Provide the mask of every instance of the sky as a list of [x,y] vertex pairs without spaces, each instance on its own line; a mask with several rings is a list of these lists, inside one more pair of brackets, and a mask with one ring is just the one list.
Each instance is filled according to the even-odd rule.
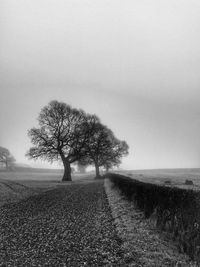
[[61,101],[99,116],[102,122],[112,129],[118,138],[126,141],[130,147],[128,156],[124,158],[121,167],[127,169],[172,168],[185,168],[200,167],[200,15],[200,2],[196,0],[125,0],[17,0],[0,0],[0,145],[9,149],[18,162],[41,167],[50,166],[45,162],[28,160],[25,155],[31,144],[27,134],[28,129],[37,126],[37,118],[41,108],[54,99]]

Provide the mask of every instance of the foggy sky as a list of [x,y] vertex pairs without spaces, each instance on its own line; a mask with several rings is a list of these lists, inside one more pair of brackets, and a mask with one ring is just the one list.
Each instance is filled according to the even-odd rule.
[[[196,0],[125,0],[17,0],[0,0],[0,146],[8,147],[19,163],[20,162],[36,165],[35,163],[26,159],[24,155],[31,145],[27,135],[27,130],[38,124],[36,119],[41,108],[53,99],[61,100],[78,108],[83,108],[86,112],[95,113],[101,118],[102,122],[112,129],[118,138],[126,140],[130,147],[130,155],[123,160],[122,167],[129,169],[180,167],[200,167],[200,26],[200,2]],[[37,162],[41,166],[48,166],[44,163]]]

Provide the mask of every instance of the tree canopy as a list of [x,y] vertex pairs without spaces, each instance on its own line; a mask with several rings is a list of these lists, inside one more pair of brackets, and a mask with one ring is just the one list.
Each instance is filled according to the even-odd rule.
[[33,145],[27,153],[27,157],[35,159],[41,158],[51,162],[55,160],[60,160],[63,162],[64,170],[63,181],[71,181],[71,164],[77,161],[83,166],[93,164],[96,169],[96,176],[99,177],[99,167],[103,166],[109,168],[120,163],[120,158],[128,153],[128,146],[125,141],[121,141],[116,138],[111,130],[100,122],[99,118],[95,115],[86,114],[84,111],[73,108],[69,105],[54,100],[42,109],[38,117],[39,127],[30,129],[28,133],[29,136]]
[[121,141],[116,138],[115,138],[112,143],[112,148],[107,151],[107,153],[103,156],[102,157],[102,161],[101,161],[103,166],[107,171],[113,167],[116,166],[118,167],[121,163],[121,158],[127,155],[128,155],[128,149],[129,149],[128,145],[125,141]]
[[89,140],[87,144],[86,145],[86,153],[81,159],[82,164],[88,165],[91,164],[95,166],[96,172],[97,179],[100,175],[99,168],[103,166],[103,168],[104,166],[107,170],[114,166],[118,166],[121,162],[122,155],[123,156],[124,156],[128,154],[128,146],[126,142],[125,141],[121,141],[115,137],[114,133],[107,127],[105,125],[101,124],[97,117],[96,119],[91,122],[88,122],[92,124],[87,126],[93,128],[93,134],[89,136]]
[[38,119],[40,128],[33,128],[29,130],[28,134],[34,146],[28,151],[27,156],[34,159],[41,158],[52,162],[52,161],[61,159],[63,163],[64,167],[64,173],[63,180],[71,180],[71,169],[70,164],[80,159],[84,151],[84,147],[87,137],[87,130],[84,126],[84,122],[86,121],[86,115],[84,111],[73,108],[69,105],[62,102],[55,101],[51,101],[48,105],[43,108],[40,113]]

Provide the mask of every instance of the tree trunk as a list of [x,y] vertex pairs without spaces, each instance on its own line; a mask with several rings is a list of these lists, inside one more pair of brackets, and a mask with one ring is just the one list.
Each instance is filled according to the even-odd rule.
[[8,167],[8,161],[6,159],[5,164],[7,172],[9,168]]
[[96,174],[96,179],[100,178],[100,175],[99,166],[96,162],[95,164]]
[[64,170],[64,174],[62,180],[63,181],[72,181],[71,174],[71,169],[69,161],[65,159],[64,161],[63,159]]

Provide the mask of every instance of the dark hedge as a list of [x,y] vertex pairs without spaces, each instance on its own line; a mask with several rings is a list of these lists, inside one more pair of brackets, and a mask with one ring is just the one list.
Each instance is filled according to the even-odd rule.
[[180,251],[186,253],[194,260],[200,263],[200,192],[192,190],[182,189],[176,187],[166,186],[162,186],[154,184],[142,182],[128,177],[112,173],[108,173],[107,176],[115,185],[119,187],[122,192],[130,201],[134,201],[135,205],[140,209],[143,210],[146,218],[156,218],[156,225],[161,229],[170,232],[173,239],[177,241]]

